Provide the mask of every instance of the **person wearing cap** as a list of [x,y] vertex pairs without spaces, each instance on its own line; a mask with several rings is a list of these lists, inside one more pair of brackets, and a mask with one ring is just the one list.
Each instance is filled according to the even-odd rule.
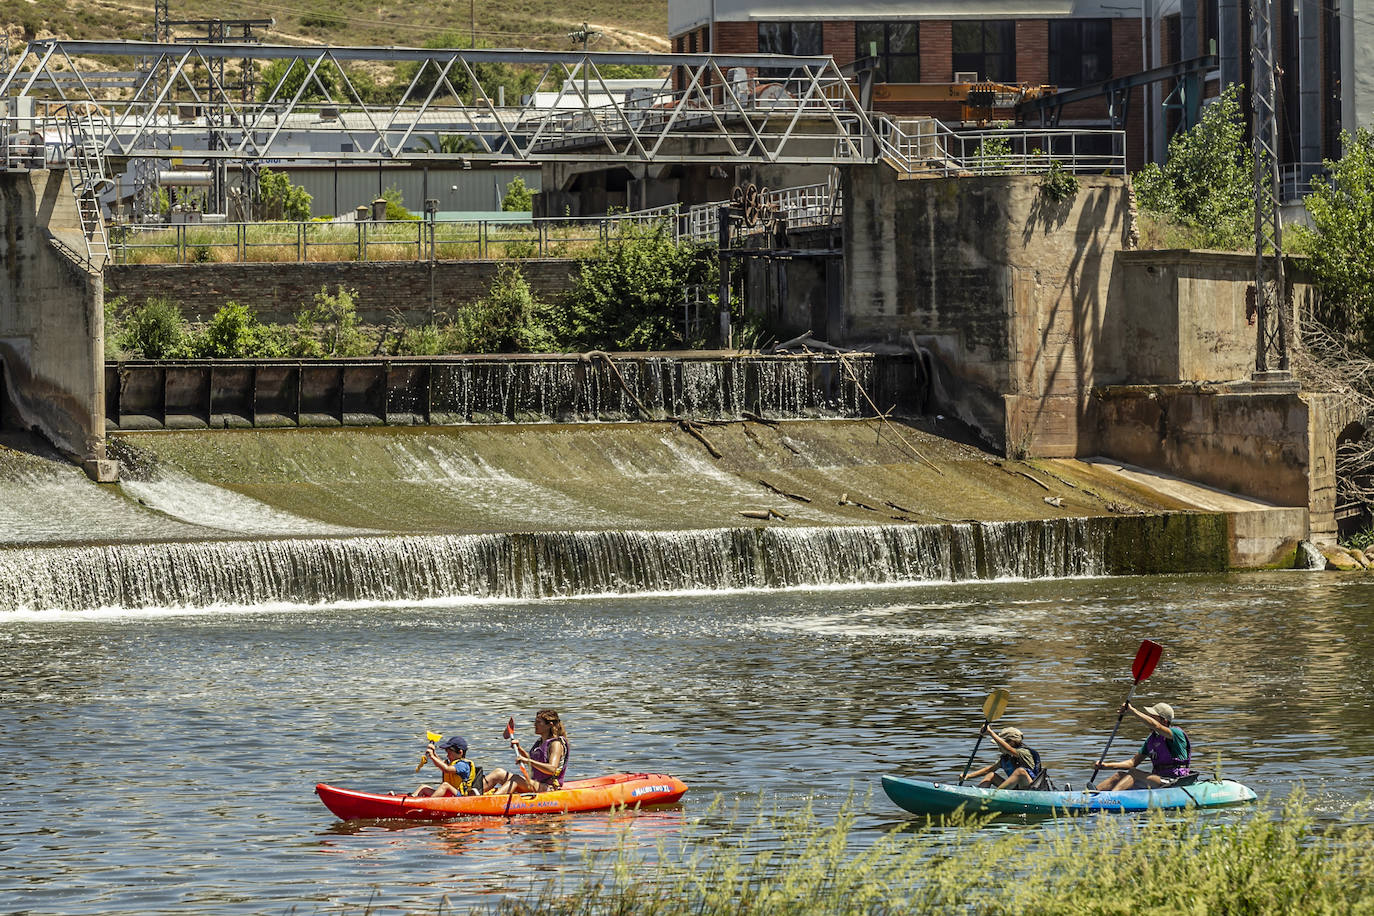
[[437,786],[422,785],[411,794],[418,797],[437,796],[457,796],[477,794],[474,783],[480,770],[465,758],[469,746],[463,737],[451,736],[441,741],[436,749],[445,752],[446,760],[440,759],[433,743],[427,746],[425,753],[426,759],[443,773],[443,781]]
[[[1189,740],[1183,729],[1173,724],[1174,712],[1169,704],[1160,702],[1139,710],[1127,702],[1120,708],[1123,714],[1129,712],[1148,726],[1151,732],[1136,754],[1129,759],[1112,763],[1101,762],[1100,768],[1119,771],[1100,783],[1097,788],[1104,791],[1155,788],[1173,784],[1184,777],[1193,776],[1193,771],[1189,768],[1191,748]],[[1152,772],[1147,773],[1140,767],[1147,759],[1151,761]]]
[[968,774],[968,778],[983,778],[978,785],[983,788],[990,788],[998,781],[999,773],[1005,774],[996,788],[1003,789],[1021,789],[1032,788],[1044,773],[1038,753],[1025,745],[1023,733],[1015,727],[1004,728],[999,736],[986,722],[979,733],[991,737],[1003,753],[995,763]]

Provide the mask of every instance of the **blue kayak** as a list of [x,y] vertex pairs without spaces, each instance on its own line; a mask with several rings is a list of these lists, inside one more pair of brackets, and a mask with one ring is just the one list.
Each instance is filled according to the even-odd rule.
[[1044,814],[1094,812],[1127,812],[1154,809],[1181,809],[1189,807],[1217,807],[1253,802],[1257,795],[1246,786],[1231,780],[1200,781],[1184,787],[1115,791],[1047,791],[987,789],[892,776],[882,776],[882,786],[889,798],[900,807],[915,814],[950,814],[962,809],[966,813]]

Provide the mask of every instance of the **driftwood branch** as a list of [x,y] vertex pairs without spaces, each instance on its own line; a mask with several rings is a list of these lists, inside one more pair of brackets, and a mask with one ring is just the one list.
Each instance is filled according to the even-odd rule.
[[888,418],[887,414],[880,410],[869,395],[856,374],[843,355],[838,355],[838,359],[842,367],[864,399],[873,410],[885,427],[890,427],[894,434],[911,453],[931,467],[943,477],[943,471],[906,440],[895,428]]

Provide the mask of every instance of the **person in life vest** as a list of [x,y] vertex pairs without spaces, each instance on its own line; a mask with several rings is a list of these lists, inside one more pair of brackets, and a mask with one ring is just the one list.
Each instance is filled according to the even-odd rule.
[[1004,728],[999,736],[986,722],[979,731],[993,740],[1002,752],[998,760],[994,763],[968,774],[968,778],[982,778],[979,786],[985,788],[994,787],[1002,789],[1031,789],[1044,773],[1038,753],[1024,744],[1024,737],[1020,730],[1014,727]]
[[567,735],[558,713],[551,709],[542,709],[535,715],[534,726],[538,740],[527,755],[513,736],[511,742],[519,762],[523,764],[528,776],[518,770],[512,772],[497,768],[485,779],[484,794],[513,794],[519,792],[543,792],[561,788],[567,768],[570,747]]
[[422,785],[413,792],[412,796],[425,797],[461,796],[477,794],[478,790],[474,784],[482,771],[466,758],[468,744],[463,737],[451,736],[438,744],[437,750],[444,752],[446,759],[441,760],[437,754],[435,744],[430,744],[425,751],[426,759],[441,771],[443,781],[436,786]]
[[[1173,724],[1174,712],[1169,704],[1161,702],[1140,710],[1128,703],[1122,705],[1122,713],[1128,712],[1149,726],[1151,733],[1134,757],[1113,763],[1101,763],[1101,769],[1120,770],[1098,784],[1097,788],[1104,791],[1155,788],[1165,786],[1194,773],[1189,767],[1191,750],[1189,741],[1183,729]],[[1153,772],[1147,773],[1140,767],[1147,759],[1151,761]]]

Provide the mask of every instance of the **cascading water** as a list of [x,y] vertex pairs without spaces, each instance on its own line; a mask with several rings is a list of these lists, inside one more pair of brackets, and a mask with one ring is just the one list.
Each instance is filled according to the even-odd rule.
[[755,589],[798,586],[964,580],[992,576],[1025,578],[1097,575],[1103,572],[1104,545],[1112,519],[1071,519],[1019,523],[798,528],[750,528],[674,531],[594,531],[465,535],[326,538],[129,544],[83,547],[24,548],[0,552],[0,608],[74,610],[108,607],[131,608],[422,600],[436,598],[531,598],[662,591]]

